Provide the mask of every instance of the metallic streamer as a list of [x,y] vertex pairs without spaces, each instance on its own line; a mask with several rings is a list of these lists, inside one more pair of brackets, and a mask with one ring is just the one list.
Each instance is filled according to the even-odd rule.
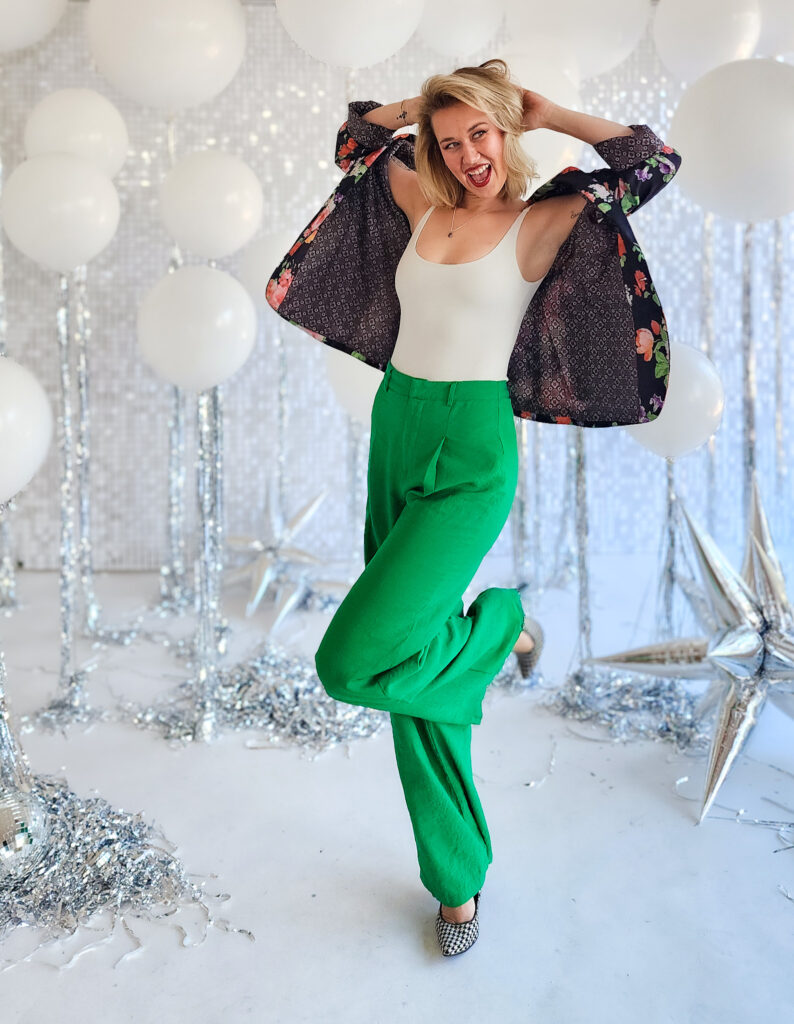
[[756,389],[756,359],[752,319],[752,277],[753,223],[743,225],[741,324],[743,399],[742,403],[743,423],[743,518],[746,523],[749,517],[752,480],[756,464],[756,426],[755,411]]
[[169,440],[168,469],[168,552],[166,560],[160,567],[160,598],[159,607],[164,614],[182,614],[195,605],[195,591],[188,583],[186,561],[185,522],[185,492],[186,470],[185,443],[185,394],[175,385],[171,390],[171,411],[168,422]]
[[780,499],[788,471],[783,430],[784,408],[783,383],[785,358],[783,340],[783,247],[784,235],[782,218],[775,218],[773,228],[774,247],[773,252],[772,283],[772,302],[774,314],[775,361],[775,415],[774,419],[775,441],[775,465],[776,471],[775,484],[776,496]]
[[90,484],[90,421],[88,347],[90,335],[90,313],[87,308],[86,295],[87,266],[83,264],[72,272],[72,285],[74,293],[74,337],[77,359],[79,413],[76,452],[79,523],[79,536],[78,549],[81,591],[82,627],[87,633],[95,633],[98,629],[100,608],[96,599],[93,586],[93,568],[91,538]]
[[575,557],[573,543],[571,537],[571,526],[575,518],[574,504],[576,451],[575,444],[569,433],[565,437],[563,497],[558,519],[557,535],[554,548],[554,561],[546,585],[555,588],[565,588],[575,575]]
[[670,638],[674,631],[673,620],[673,597],[675,582],[676,543],[675,530],[675,503],[676,499],[674,479],[674,461],[670,458],[665,458],[666,467],[666,492],[665,515],[663,538],[663,565],[657,597],[656,633],[662,638]]
[[213,388],[199,393],[197,403],[197,429],[198,445],[196,478],[200,526],[200,556],[197,560],[197,570],[199,601],[198,610],[198,630],[196,640],[198,665],[196,714],[193,739],[213,741],[217,735],[216,703],[217,675],[217,651],[215,627],[218,620],[217,588],[214,579],[217,566],[215,550],[216,539],[217,493],[215,479],[217,440],[217,426],[214,420],[215,403],[212,394]]
[[[708,358],[714,361],[715,331],[713,308],[714,304],[713,272],[714,262],[714,215],[710,210],[704,214],[703,237],[703,257],[701,261],[701,289],[700,312],[701,316],[700,335],[703,340],[703,351]],[[716,469],[715,464],[716,434],[712,434],[706,443],[707,509],[707,519],[710,531],[714,530],[716,509],[715,504]]]
[[587,505],[585,428],[576,426],[575,431],[575,468],[576,514],[578,595],[578,619],[579,629],[576,652],[578,657],[588,657],[592,655],[591,642],[590,594],[588,559],[588,510]]
[[210,578],[211,592],[211,612],[213,619],[213,634],[216,651],[221,655],[226,653],[230,631],[228,619],[223,616],[221,602],[221,588],[225,557],[225,526],[224,481],[223,388],[220,384],[210,390],[212,433],[211,431],[213,480],[215,491],[215,513],[214,528],[212,532],[212,557]]
[[533,590],[537,594],[542,593],[544,580],[544,546],[542,542],[541,511],[541,498],[543,491],[542,464],[542,448],[539,425],[534,423],[532,454],[533,458],[532,501],[532,524],[530,533],[532,540],[532,561],[534,568]]
[[[16,508],[12,500],[0,505],[0,608],[11,609],[18,607],[13,549],[13,541],[10,526],[10,518]],[[2,237],[0,237],[0,358],[6,355],[7,328]],[[3,171],[2,152],[0,152],[0,194],[2,194],[3,180]]]
[[[168,473],[168,526],[167,530],[168,548],[166,559],[160,566],[160,596],[159,609],[163,615],[172,614],[182,615],[187,610],[195,606],[196,597],[195,590],[188,584],[185,533],[185,501],[186,469],[184,435],[185,407],[185,397],[181,389],[175,386],[172,389],[172,411],[168,422],[169,438]],[[175,127],[175,114],[170,114],[166,122],[167,146],[169,166],[173,167],[176,162]],[[183,265],[183,258],[179,246],[174,242],[167,272],[173,273]]]
[[34,718],[35,723],[50,730],[77,721],[84,722],[106,717],[104,712],[93,709],[89,706],[84,692],[85,670],[76,668],[74,656],[75,606],[77,575],[77,552],[75,542],[75,458],[72,416],[71,348],[70,337],[70,284],[68,274],[59,274],[59,303],[56,314],[57,337],[60,366],[60,389],[61,407],[58,419],[58,437],[61,465],[60,502],[61,526],[60,567],[60,670],[58,691],[52,702],[36,713]]
[[518,462],[518,472],[516,493],[511,511],[511,529],[513,564],[513,574],[517,587],[522,593],[528,586],[528,556],[526,532],[526,492],[527,488],[526,475],[526,459],[528,424],[527,419],[519,418],[517,426]]

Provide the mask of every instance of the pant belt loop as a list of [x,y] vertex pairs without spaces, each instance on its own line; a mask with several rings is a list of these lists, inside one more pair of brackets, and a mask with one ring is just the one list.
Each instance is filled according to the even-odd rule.
[[449,386],[446,405],[452,405],[453,403],[456,389],[457,381],[452,381]]

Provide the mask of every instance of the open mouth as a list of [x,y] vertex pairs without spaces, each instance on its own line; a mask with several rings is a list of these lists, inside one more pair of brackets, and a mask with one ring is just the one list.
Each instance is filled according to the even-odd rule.
[[467,177],[476,187],[482,187],[486,185],[490,179],[491,173],[491,165],[488,164],[478,170],[477,173],[470,172],[466,172]]

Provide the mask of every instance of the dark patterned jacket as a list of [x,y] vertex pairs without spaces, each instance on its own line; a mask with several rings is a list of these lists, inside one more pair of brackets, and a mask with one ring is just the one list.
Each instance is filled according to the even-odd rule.
[[[614,426],[654,420],[663,406],[669,379],[669,346],[666,320],[645,259],[627,218],[668,184],[680,166],[682,155],[662,141],[647,124],[632,124],[633,135],[608,138],[593,147],[610,166],[587,172],[571,165],[537,188],[528,199],[529,204],[557,195],[579,192],[588,200],[542,283],[528,302],[508,365],[507,380],[514,414],[522,418],[592,427]],[[393,350],[400,322],[400,306],[394,283],[396,267],[411,235],[410,223],[391,195],[387,164],[393,156],[414,169],[414,134],[393,131],[365,120],[362,115],[383,104],[371,100],[351,102],[337,137],[335,162],[345,174],[325,203],[301,233],[269,279],[266,300],[280,316],[325,343],[384,371]]]

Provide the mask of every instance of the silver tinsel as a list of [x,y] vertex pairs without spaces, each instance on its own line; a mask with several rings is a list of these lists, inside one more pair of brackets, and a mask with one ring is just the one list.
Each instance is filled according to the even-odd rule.
[[[0,905],[0,940],[6,941],[15,929],[33,928],[42,939],[26,956],[5,959],[3,971],[29,958],[46,946],[75,935],[81,927],[90,928],[92,937],[63,967],[67,967],[83,952],[113,938],[119,921],[134,946],[113,965],[141,948],[142,943],[129,924],[130,917],[156,921],[172,917],[177,910],[194,906],[200,908],[202,919],[193,946],[203,941],[210,925],[241,933],[253,942],[254,934],[213,916],[210,904],[226,901],[230,896],[222,893],[207,894],[189,878],[180,860],[172,854],[175,847],[159,831],[145,822],[142,816],[111,807],[101,796],[84,800],[68,789],[65,781],[39,775],[33,779],[32,792],[44,803],[50,824],[49,848],[31,874],[5,887]],[[104,911],[111,913],[111,925],[104,938],[96,941],[94,917]],[[173,919],[170,923],[181,933],[184,946],[189,932]]]
[[[311,659],[289,654],[277,645],[267,642],[248,658],[229,668],[215,669],[210,720],[215,730],[257,730],[273,743],[290,742],[318,752],[336,744],[374,735],[389,719],[384,712],[345,704],[328,697],[318,678]],[[142,708],[130,703],[122,704],[122,709],[136,724],[156,729],[169,739],[187,742],[204,737],[196,732],[196,684],[193,679],[182,683],[158,705]]]
[[[606,727],[614,739],[625,740],[641,738],[670,739],[681,749],[699,750],[708,748],[710,735],[704,724],[706,706],[697,702],[677,679],[659,678],[582,663],[583,659],[592,657],[591,635],[586,457],[583,428],[575,427],[576,534],[578,563],[578,633],[575,668],[568,672],[561,688],[543,700],[544,705],[562,716],[595,722]],[[665,574],[673,571],[674,545],[669,543],[665,552]],[[672,468],[668,466],[668,496],[670,521],[672,525]]]
[[[61,404],[58,419],[58,438],[61,474],[59,501],[61,521],[60,570],[60,671],[58,689],[55,698],[35,715],[35,722],[49,730],[73,722],[86,722],[105,717],[104,713],[89,706],[84,690],[86,671],[76,669],[74,651],[78,570],[78,553],[75,541],[75,446],[72,416],[72,394],[70,318],[70,282],[68,274],[59,274],[59,302],[56,314],[57,337],[60,371],[60,392]],[[87,415],[87,403],[83,411]]]

